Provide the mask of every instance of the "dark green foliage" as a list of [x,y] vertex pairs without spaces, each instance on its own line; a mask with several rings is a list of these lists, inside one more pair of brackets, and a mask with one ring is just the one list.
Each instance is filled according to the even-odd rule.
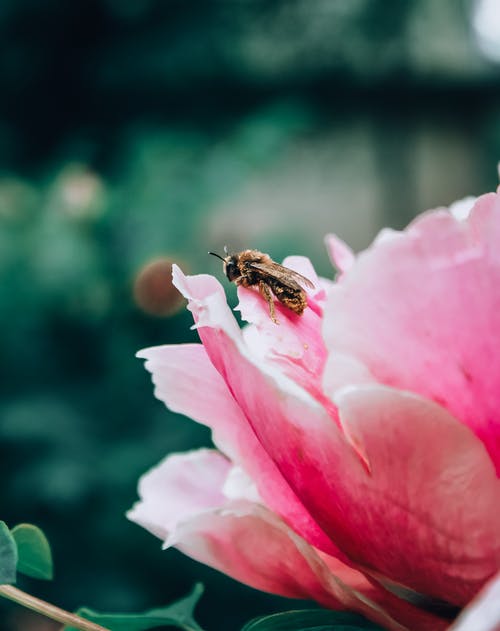
[[17,548],[13,536],[4,522],[0,520],[0,584],[10,584],[15,583],[16,578],[17,552]]
[[300,611],[289,611],[268,616],[254,620],[245,625],[241,631],[359,631],[364,630],[377,631],[382,629],[360,616],[344,612],[338,612],[322,610],[302,610]]
[[39,579],[51,580],[53,577],[53,569],[51,549],[45,534],[37,526],[30,524],[19,524],[12,529],[11,533],[17,547],[18,556],[17,571],[28,576]]
[[[144,631],[161,626],[169,626],[188,631],[203,631],[194,619],[194,609],[203,592],[202,584],[197,584],[191,594],[168,606],[157,608],[138,614],[104,614],[95,612],[88,608],[82,608],[78,610],[77,614],[112,631]],[[66,627],[64,631],[77,631],[71,627]]]
[[10,531],[5,522],[0,521],[0,584],[11,584],[16,582],[16,572],[35,578],[49,580],[53,579],[53,570],[51,549],[47,539],[42,530],[33,524],[19,524]]

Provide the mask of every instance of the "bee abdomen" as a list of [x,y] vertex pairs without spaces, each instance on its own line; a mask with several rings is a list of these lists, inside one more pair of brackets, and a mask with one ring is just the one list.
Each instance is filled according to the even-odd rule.
[[306,293],[299,286],[296,288],[292,288],[284,285],[278,281],[272,280],[274,281],[267,281],[270,287],[277,300],[297,314],[302,315],[307,305]]

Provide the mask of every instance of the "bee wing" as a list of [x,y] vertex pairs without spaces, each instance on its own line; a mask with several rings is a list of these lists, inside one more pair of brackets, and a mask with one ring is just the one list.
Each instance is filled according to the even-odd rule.
[[298,273],[273,261],[270,263],[264,263],[252,262],[248,263],[248,267],[261,271],[266,275],[274,278],[282,283],[283,285],[292,286],[296,284],[312,289],[314,289],[314,285],[310,280]]

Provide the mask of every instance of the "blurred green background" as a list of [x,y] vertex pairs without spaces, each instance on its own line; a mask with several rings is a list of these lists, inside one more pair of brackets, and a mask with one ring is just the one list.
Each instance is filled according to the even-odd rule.
[[[288,607],[288,602],[255,592],[172,551],[161,552],[161,542],[126,520],[123,513],[135,502],[137,478],[168,453],[210,444],[209,432],[166,409],[154,399],[149,377],[133,354],[143,346],[196,340],[189,318],[169,284],[169,261],[178,261],[186,271],[221,274],[220,265],[206,251],[255,246],[279,260],[291,252],[308,255],[322,275],[333,275],[322,243],[325,232],[335,231],[356,249],[365,248],[383,225],[401,228],[420,211],[496,188],[500,141],[500,8],[490,1],[430,0],[239,0],[211,2],[155,0],[1,0],[0,9],[0,412],[1,517],[10,524],[28,520],[42,526],[52,543],[57,573],[53,583],[26,582],[23,587],[70,610],[84,604],[102,610],[142,610],[184,595],[198,579],[207,584],[197,617],[208,630],[232,631],[253,616]],[[0,630],[55,630],[55,626],[4,602],[0,603]]]

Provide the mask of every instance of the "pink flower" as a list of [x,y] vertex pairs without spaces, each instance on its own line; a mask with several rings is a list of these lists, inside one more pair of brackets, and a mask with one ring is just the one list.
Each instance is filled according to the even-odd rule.
[[169,456],[139,481],[140,499],[128,517],[187,554],[254,587],[285,596],[311,598],[326,607],[356,610],[388,629],[439,630],[500,570],[500,237],[500,196],[491,193],[478,199],[469,214],[440,209],[421,215],[403,232],[383,231],[368,250],[356,256],[334,236],[327,237],[328,250],[341,273],[336,283],[318,279],[308,259],[290,256],[284,264],[311,279],[317,288],[308,294],[308,307],[300,317],[278,304],[279,327],[270,320],[267,305],[256,291],[239,288],[239,311],[247,324],[241,330],[227,304],[222,286],[210,275],[187,277],[174,268],[174,284],[187,297],[202,344],[160,346],[139,352],[153,376],[156,396],[173,410],[211,427],[216,448]]

